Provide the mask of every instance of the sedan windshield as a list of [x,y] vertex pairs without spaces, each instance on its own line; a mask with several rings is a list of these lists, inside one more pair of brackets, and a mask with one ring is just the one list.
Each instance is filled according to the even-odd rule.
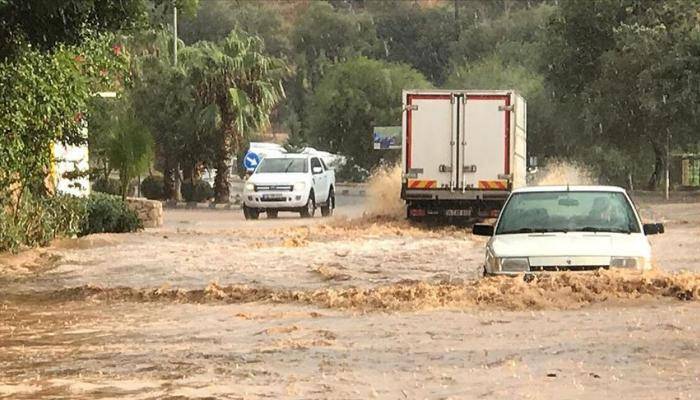
[[640,229],[638,221],[631,204],[625,195],[619,192],[563,192],[543,192],[517,193],[513,195],[504,208],[497,229],[496,234],[581,231],[586,232],[604,232],[637,233]]
[[308,173],[307,159],[301,158],[264,158],[258,167],[255,172],[256,174],[263,173]]

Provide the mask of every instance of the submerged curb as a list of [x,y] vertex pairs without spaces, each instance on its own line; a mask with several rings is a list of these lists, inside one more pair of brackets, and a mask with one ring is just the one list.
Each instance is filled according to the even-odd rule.
[[163,209],[207,209],[230,210],[240,210],[242,205],[235,203],[223,203],[203,202],[199,203],[195,202],[163,202]]

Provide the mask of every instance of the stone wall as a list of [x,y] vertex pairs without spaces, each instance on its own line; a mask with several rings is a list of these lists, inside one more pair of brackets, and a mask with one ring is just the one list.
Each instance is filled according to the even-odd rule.
[[127,198],[127,204],[129,208],[135,211],[143,223],[145,228],[153,228],[162,226],[163,222],[163,207],[161,201],[150,200],[143,198]]

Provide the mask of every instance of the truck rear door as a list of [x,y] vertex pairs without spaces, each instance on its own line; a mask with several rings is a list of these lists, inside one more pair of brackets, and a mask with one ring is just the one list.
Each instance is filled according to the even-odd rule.
[[507,176],[510,172],[510,128],[511,98],[510,94],[471,94],[467,93],[460,97],[460,137],[459,156],[460,164],[458,180],[459,188],[468,189],[497,190],[508,190]]
[[457,145],[457,121],[455,117],[458,110],[454,95],[447,93],[430,94],[426,93],[407,93],[405,101],[406,107],[404,141],[405,150],[404,157],[405,172],[408,176],[407,189],[431,189],[444,188],[453,189],[457,182]]

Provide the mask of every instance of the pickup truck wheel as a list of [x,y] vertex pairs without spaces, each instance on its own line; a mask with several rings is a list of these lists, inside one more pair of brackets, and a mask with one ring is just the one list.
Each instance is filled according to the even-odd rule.
[[267,212],[266,210],[267,218],[272,219],[276,219],[278,216],[278,210],[268,210]]
[[321,213],[323,217],[327,217],[332,216],[334,208],[335,208],[335,197],[333,189],[331,189],[329,195],[328,199],[325,205],[321,207]]
[[246,220],[256,220],[260,217],[259,216],[260,213],[258,209],[248,207],[244,205],[243,210],[244,216]]
[[313,218],[316,208],[314,194],[312,191],[307,201],[307,204],[303,207],[301,208],[300,213],[302,218]]

